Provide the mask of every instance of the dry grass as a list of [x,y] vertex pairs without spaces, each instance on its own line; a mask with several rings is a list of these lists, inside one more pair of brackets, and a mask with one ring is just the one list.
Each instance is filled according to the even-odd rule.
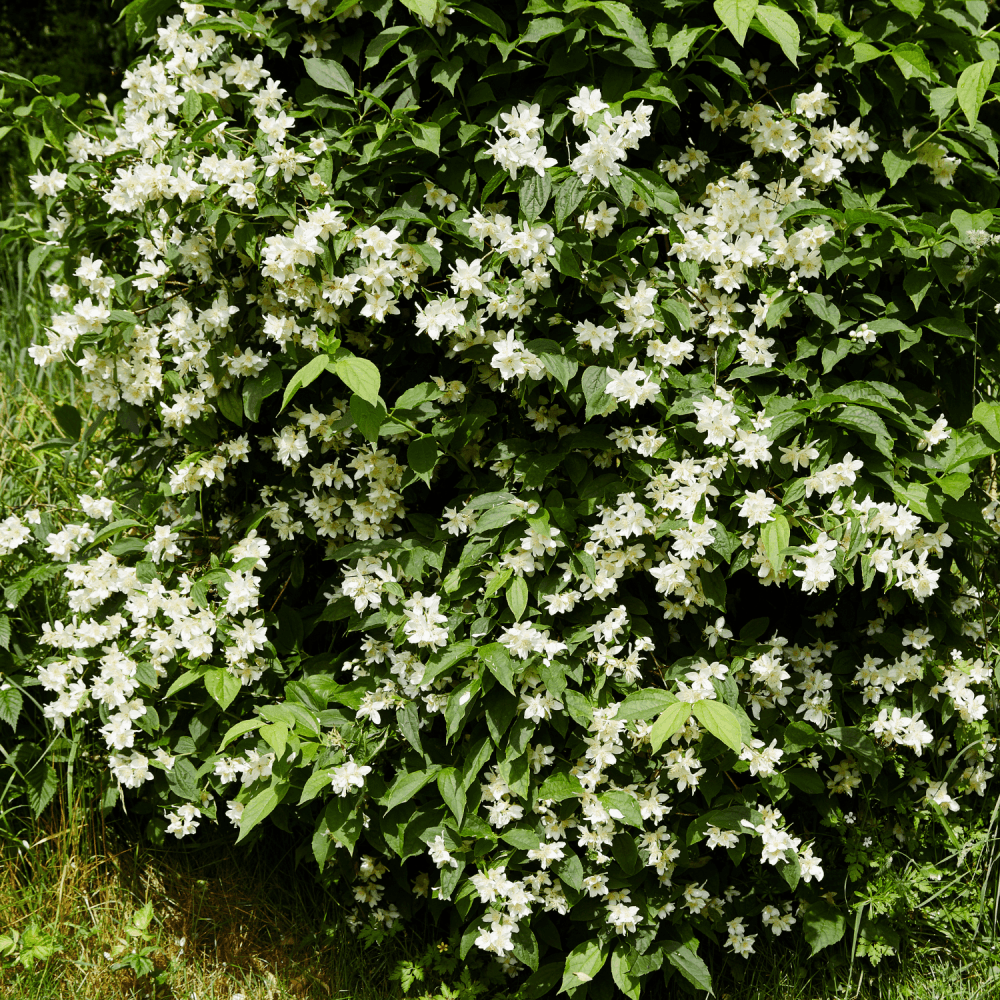
[[[115,844],[111,833],[99,826],[69,825],[50,820],[33,841],[6,843],[0,863],[0,903],[4,932],[18,931],[19,943],[10,957],[0,962],[0,996],[28,1000],[172,1000],[230,1000],[241,993],[246,1000],[318,1000],[331,997],[373,1000],[399,996],[398,984],[390,981],[392,955],[364,953],[308,876],[294,878],[289,856],[273,858],[261,851],[238,857],[224,846],[199,851],[130,849]],[[147,948],[156,972],[139,978],[130,969],[115,970],[116,946]],[[154,909],[147,939],[126,937],[125,929],[147,901]],[[26,966],[29,940],[42,941],[40,957]]]

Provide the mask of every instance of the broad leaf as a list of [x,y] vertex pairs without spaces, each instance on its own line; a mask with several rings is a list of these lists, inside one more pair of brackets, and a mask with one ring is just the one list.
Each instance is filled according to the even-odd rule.
[[346,355],[336,358],[332,363],[332,367],[335,372],[353,392],[374,406],[379,403],[380,375],[376,366],[368,360],[351,355]]
[[755,13],[755,17],[766,30],[769,35],[777,42],[788,59],[797,67],[800,41],[800,33],[798,25],[793,17],[780,8],[771,4],[758,4]]
[[299,389],[309,385],[330,368],[331,363],[329,358],[326,354],[316,356],[294,374],[285,389],[282,403],[279,413],[285,409]]
[[718,739],[724,743],[738,754],[742,749],[742,731],[739,718],[731,708],[723,703],[713,700],[699,700],[691,706],[694,714],[700,724]]
[[303,58],[303,65],[307,73],[317,84],[326,89],[339,91],[353,98],[355,91],[353,81],[344,66],[335,60],[320,58]]
[[979,111],[988,88],[992,80],[997,64],[997,60],[985,60],[967,67],[962,71],[957,84],[957,98],[959,105],[969,121],[970,126],[975,126],[978,120]]
[[732,34],[738,45],[743,46],[752,20],[758,8],[758,0],[714,0],[713,6],[716,13],[724,25]]
[[687,720],[693,713],[693,707],[690,703],[678,701],[666,708],[656,720],[651,728],[650,733],[651,752],[656,753],[667,739],[671,737],[686,724]]
[[841,941],[846,931],[846,918],[844,913],[830,902],[821,900],[810,903],[802,919],[804,936],[811,949],[811,957],[823,949]]

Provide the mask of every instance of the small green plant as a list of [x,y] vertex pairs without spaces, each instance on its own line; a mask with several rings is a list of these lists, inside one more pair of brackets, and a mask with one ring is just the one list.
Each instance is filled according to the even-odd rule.
[[404,995],[414,994],[414,1000],[469,1000],[492,991],[498,985],[498,976],[489,974],[489,968],[474,968],[468,963],[459,961],[455,943],[442,940],[428,944],[424,952],[416,958],[400,960],[389,978],[399,982]]
[[15,928],[0,936],[0,956],[16,962],[26,969],[32,969],[36,962],[45,962],[60,950],[61,943],[57,934],[51,933],[31,922],[22,933]]
[[147,902],[133,913],[124,928],[124,935],[109,949],[108,956],[112,970],[130,969],[138,980],[151,975],[155,970],[155,963],[153,959],[158,949],[149,930],[154,911],[152,900]]

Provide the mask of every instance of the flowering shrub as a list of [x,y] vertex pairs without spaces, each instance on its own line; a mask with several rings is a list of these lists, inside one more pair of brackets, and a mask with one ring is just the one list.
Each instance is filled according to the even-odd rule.
[[980,280],[995,267],[996,135],[990,126],[998,45],[983,3],[897,3],[850,19],[803,4],[535,0],[500,13],[476,2],[308,0],[198,4],[135,0],[125,16],[152,40],[113,107],[38,93],[9,120],[25,131],[47,224],[8,219],[63,309],[31,354],[38,365],[75,365],[95,402],[117,420],[120,444],[76,509],[14,511],[0,526],[0,552],[62,572],[65,608],[14,665],[4,710],[11,723],[27,689],[65,738],[99,731],[114,779],[155,836],[195,837],[210,823],[257,838],[269,823],[306,832],[322,876],[351,886],[354,922],[376,937],[425,907],[450,914],[462,955],[489,953],[513,976],[529,970],[520,995],[626,992],[659,968],[709,990],[702,938],[749,957],[759,934],[803,933],[815,951],[839,940],[863,892],[867,848],[914,838],[918,825],[972,808],[994,775],[994,663],[979,575],[998,504],[984,459],[1000,450],[1000,405],[981,397],[981,373],[997,366],[996,301]]

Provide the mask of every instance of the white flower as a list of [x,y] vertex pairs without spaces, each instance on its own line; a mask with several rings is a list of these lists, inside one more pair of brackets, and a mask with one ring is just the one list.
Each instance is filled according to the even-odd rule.
[[574,113],[572,120],[573,124],[577,126],[583,125],[589,117],[607,109],[608,105],[603,101],[600,89],[589,89],[583,86],[578,95],[569,99],[567,103],[569,109]]
[[202,814],[198,808],[189,803],[185,803],[173,812],[165,810],[163,815],[169,821],[166,832],[174,834],[176,838],[180,839],[188,835],[195,833],[199,825],[199,820]]
[[331,785],[333,793],[344,798],[351,789],[359,789],[364,787],[365,776],[371,772],[372,768],[367,765],[358,765],[350,758],[347,762],[334,768],[331,774]]
[[447,865],[453,868],[458,868],[459,864],[458,860],[454,858],[445,845],[444,839],[442,835],[437,835],[428,847],[428,853],[439,869]]
[[744,500],[739,509],[739,516],[746,518],[750,526],[761,524],[775,520],[772,512],[776,505],[776,501],[766,496],[765,491],[761,489],[754,492],[747,491]]
[[607,922],[612,925],[618,934],[634,933],[637,929],[640,919],[638,906],[629,906],[622,902],[615,902],[608,906]]
[[554,861],[562,860],[565,856],[563,849],[567,844],[562,841],[556,841],[551,843],[543,843],[537,848],[528,850],[527,855],[529,859],[539,861],[541,867],[544,871]]
[[628,368],[622,373],[608,367],[607,372],[609,379],[605,390],[607,394],[613,397],[620,402],[628,402],[630,407],[634,408],[638,405],[652,401],[660,391],[660,385],[652,381],[648,373],[641,369],[636,369],[637,359],[633,359]]

